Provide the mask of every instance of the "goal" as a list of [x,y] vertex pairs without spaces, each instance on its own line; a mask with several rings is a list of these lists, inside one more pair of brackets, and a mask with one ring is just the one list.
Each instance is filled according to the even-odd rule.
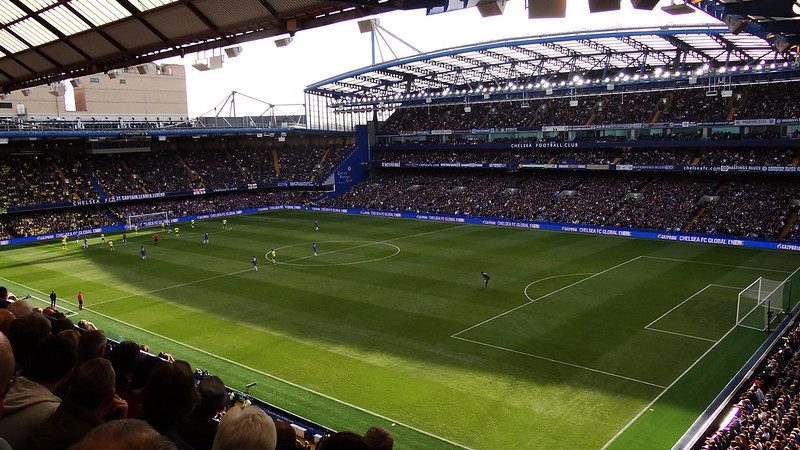
[[165,212],[158,212],[154,213],[133,215],[128,215],[126,219],[126,228],[132,229],[136,226],[143,227],[154,226],[158,226],[162,224],[167,224],[170,222],[169,213]]
[[736,324],[740,326],[761,331],[769,331],[774,320],[778,319],[784,310],[785,295],[786,287],[786,281],[775,281],[760,277],[738,294]]

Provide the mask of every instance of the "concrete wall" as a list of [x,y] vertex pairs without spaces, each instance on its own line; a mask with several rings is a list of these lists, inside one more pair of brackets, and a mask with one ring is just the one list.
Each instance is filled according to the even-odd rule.
[[39,114],[49,116],[57,116],[63,114],[65,111],[64,97],[51,95],[47,86],[38,86],[30,89],[30,96],[24,96],[21,91],[14,91],[0,100],[0,117],[17,116],[17,109],[19,104],[24,105],[24,109],[27,114]]
[[166,65],[146,64],[150,70],[145,74],[140,74],[135,67],[119,70],[117,78],[111,79],[105,73],[80,78],[81,86],[74,88],[76,111],[92,114],[112,114],[116,116],[128,114],[141,115],[188,115],[185,68],[180,65]]

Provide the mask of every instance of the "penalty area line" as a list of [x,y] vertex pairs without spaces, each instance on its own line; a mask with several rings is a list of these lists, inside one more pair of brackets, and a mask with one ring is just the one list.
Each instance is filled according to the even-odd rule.
[[508,352],[513,353],[562,365],[608,376],[642,384],[661,389],[665,389],[665,386],[650,382],[590,367],[551,358],[521,351],[483,342],[456,336],[452,338],[464,341]]
[[[109,320],[129,327],[142,332],[162,339],[205,355],[258,374],[293,387],[310,393],[334,402],[357,410],[383,420],[394,423],[405,428],[422,434],[460,448],[470,450],[467,446],[407,424],[389,417],[312,389],[274,375],[227,358],[196,347],[113,317],[94,310],[90,308],[83,308],[85,310]],[[6,278],[0,277],[0,279],[29,290],[35,292],[45,295],[45,293],[31,287],[18,283]],[[75,306],[72,302],[64,301],[62,302]]]

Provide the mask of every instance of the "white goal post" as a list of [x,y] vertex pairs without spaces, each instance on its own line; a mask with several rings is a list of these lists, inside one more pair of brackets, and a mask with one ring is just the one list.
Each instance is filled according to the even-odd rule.
[[126,229],[132,229],[137,226],[142,227],[159,226],[163,224],[169,224],[170,221],[169,212],[158,212],[154,213],[133,215],[128,215],[126,218]]
[[739,293],[737,303],[736,325],[761,331],[769,331],[773,320],[778,319],[783,311],[786,281],[775,281],[760,277]]

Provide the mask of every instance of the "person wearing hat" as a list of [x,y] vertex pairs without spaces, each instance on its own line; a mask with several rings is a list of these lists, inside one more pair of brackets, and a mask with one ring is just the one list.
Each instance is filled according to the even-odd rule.
[[218,428],[218,422],[213,419],[227,404],[229,400],[228,393],[222,380],[215,376],[210,376],[201,380],[197,387],[200,397],[200,402],[195,408],[187,421],[179,427],[179,436],[196,450],[210,450]]

